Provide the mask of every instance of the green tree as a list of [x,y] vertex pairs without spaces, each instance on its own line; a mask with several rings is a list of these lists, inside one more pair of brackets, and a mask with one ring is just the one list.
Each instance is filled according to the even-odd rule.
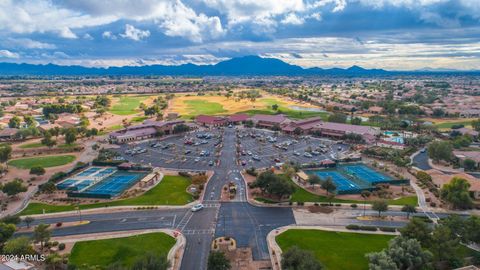
[[68,129],[65,133],[65,143],[71,145],[69,144],[73,144],[76,140],[77,133],[75,129]]
[[331,122],[342,123],[346,123],[347,119],[347,116],[345,114],[341,113],[333,113],[328,117],[328,121]]
[[315,185],[320,183],[322,182],[321,178],[318,175],[312,174],[308,176],[308,180],[309,184],[313,187],[315,187]]
[[47,269],[55,270],[58,269],[60,270],[63,264],[64,260],[58,253],[51,253],[46,257],[45,262]]
[[160,256],[153,254],[150,253],[145,256],[139,259],[135,262],[130,270],[167,270],[170,266],[170,264],[165,255]]
[[383,200],[377,200],[372,203],[372,210],[378,211],[378,215],[379,217],[381,216],[381,212],[384,212],[388,210],[388,205],[387,201]]
[[30,224],[35,220],[33,217],[29,216],[25,217],[23,220],[24,222],[27,226],[27,228],[30,228]]
[[432,234],[432,240],[429,249],[432,253],[434,257],[434,261],[438,262],[446,262],[451,263],[459,260],[458,255],[458,250],[460,246],[459,238],[455,235],[452,232],[447,226],[440,225],[436,227]]
[[337,188],[331,177],[327,177],[324,181],[321,182],[321,188],[323,188],[326,192],[326,193],[328,197],[329,193],[334,193]]
[[8,126],[11,128],[20,128],[21,121],[19,117],[15,116],[13,117],[9,120]]
[[430,245],[431,241],[431,236],[432,230],[424,221],[419,218],[411,218],[408,224],[399,230],[402,236],[408,238],[415,239],[419,241],[423,247],[427,247]]
[[466,171],[471,171],[475,170],[476,164],[477,163],[473,160],[468,158],[463,161],[463,166]]
[[51,147],[55,145],[56,143],[56,141],[52,139],[52,135],[50,131],[46,131],[42,140],[41,141],[42,144],[46,146]]
[[5,162],[10,158],[12,150],[11,146],[8,144],[7,144],[3,143],[5,144],[0,144],[0,162],[4,163]]
[[367,255],[370,261],[369,265],[371,269],[383,269],[380,267],[384,264],[379,264],[380,260],[377,259],[382,257],[382,261],[389,262],[390,266],[392,261],[395,265],[397,267],[392,269],[407,269],[411,270],[420,269],[424,269],[424,267],[431,263],[432,255],[429,251],[423,250],[419,241],[415,239],[405,238],[401,236],[395,238],[390,240],[388,248],[378,253],[385,253],[376,256],[371,253]]
[[9,196],[14,196],[18,194],[19,193],[27,191],[27,187],[23,185],[22,181],[19,179],[15,179],[3,185],[2,190],[3,192]]
[[369,270],[399,270],[396,264],[390,256],[389,256],[384,252],[377,252],[373,253],[370,253],[366,255],[369,261]]
[[283,270],[321,270],[322,266],[318,260],[314,257],[313,253],[301,249],[296,246],[291,246],[286,252],[282,253],[282,259],[281,264]]
[[13,238],[8,240],[5,244],[3,248],[3,249],[4,254],[21,255],[27,254],[31,254],[35,253],[31,245],[31,239],[25,236],[21,236],[19,237]]
[[403,210],[401,211],[407,213],[407,220],[408,218],[409,220],[410,214],[416,213],[416,207],[412,205],[408,204],[407,204],[403,206],[401,210]]
[[447,141],[435,141],[431,143],[430,143],[428,147],[428,154],[430,158],[437,162],[441,160],[447,161],[447,162],[451,161],[453,148],[451,143]]
[[366,203],[367,197],[368,199],[371,195],[371,192],[367,190],[365,190],[361,192],[361,197],[364,199],[363,214],[365,217],[366,207]]
[[44,168],[39,166],[35,166],[30,169],[30,174],[37,175],[41,175],[45,174],[45,170]]
[[478,120],[473,120],[471,124],[473,128],[477,131],[480,131],[480,119],[476,119]]
[[27,125],[28,126],[30,127],[35,125],[36,122],[34,118],[30,115],[24,115],[24,121]]
[[443,186],[440,191],[440,195],[442,199],[451,204],[452,207],[456,209],[469,209],[473,203],[469,193],[470,185],[468,181],[459,177],[455,177],[450,180],[451,181]]
[[278,110],[279,106],[277,104],[273,104],[272,107],[273,110],[276,111]]
[[8,224],[1,222],[0,225],[0,244],[2,244],[4,243],[12,236],[16,229],[16,226],[13,224]]
[[34,228],[33,237],[34,241],[41,244],[42,249],[47,241],[48,242],[51,236],[51,232],[49,228],[49,225],[45,224],[40,224]]
[[231,269],[231,265],[229,260],[228,260],[223,252],[219,251],[213,251],[209,254],[207,266],[207,270],[227,270]]
[[351,124],[354,125],[361,125],[362,123],[362,119],[358,117],[354,117],[351,121]]

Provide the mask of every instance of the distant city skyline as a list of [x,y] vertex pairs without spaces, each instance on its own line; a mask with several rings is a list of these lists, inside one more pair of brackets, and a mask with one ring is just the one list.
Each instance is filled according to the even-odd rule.
[[82,1],[62,0],[0,0],[0,62],[43,64],[76,65],[95,67],[162,64],[176,65],[184,63],[212,64],[234,57],[249,55],[278,58],[286,62],[304,67],[341,68],[357,65],[366,68],[380,68],[388,70],[415,70],[427,68],[437,69],[480,70],[480,1],[476,0],[175,0],[113,0],[109,1],[87,0]]

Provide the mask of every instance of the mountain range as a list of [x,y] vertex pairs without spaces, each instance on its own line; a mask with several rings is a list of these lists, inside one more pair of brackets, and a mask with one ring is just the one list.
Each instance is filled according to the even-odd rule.
[[40,65],[30,64],[4,63],[0,63],[0,76],[46,76],[65,75],[69,76],[90,75],[135,75],[139,76],[150,75],[195,76],[320,76],[324,75],[343,76],[395,75],[410,74],[437,74],[441,73],[456,74],[471,74],[480,75],[480,71],[449,71],[443,70],[439,71],[429,70],[407,71],[389,71],[381,69],[366,69],[358,66],[354,66],[345,69],[339,68],[324,69],[317,67],[309,68],[305,68],[287,63],[275,58],[264,58],[257,56],[244,56],[223,61],[213,65],[198,65],[194,64],[168,65],[127,66],[102,68],[78,66],[64,66],[52,64]]

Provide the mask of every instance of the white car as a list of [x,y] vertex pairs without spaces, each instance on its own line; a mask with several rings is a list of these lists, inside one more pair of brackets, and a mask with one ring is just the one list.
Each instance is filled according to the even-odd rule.
[[205,207],[204,206],[203,204],[197,204],[195,205],[191,208],[192,213],[193,212],[196,212],[201,210]]

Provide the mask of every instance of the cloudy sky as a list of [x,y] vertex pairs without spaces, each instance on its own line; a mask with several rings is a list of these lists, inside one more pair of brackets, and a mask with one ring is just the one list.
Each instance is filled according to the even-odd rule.
[[279,58],[287,62],[307,67],[346,67],[358,65],[368,68],[382,68],[392,70],[408,70],[426,68],[471,69],[480,70],[480,0],[107,0],[0,0],[0,62],[54,63],[63,65],[106,66],[195,63],[208,64],[237,56],[254,55]]

